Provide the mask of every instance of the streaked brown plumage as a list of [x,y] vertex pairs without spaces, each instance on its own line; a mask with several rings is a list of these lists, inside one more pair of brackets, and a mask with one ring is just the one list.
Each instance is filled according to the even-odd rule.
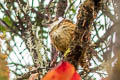
[[53,26],[53,27],[50,32],[50,35],[51,41],[53,45],[58,51],[65,52],[67,50],[70,43],[72,39],[74,32],[74,28],[75,30],[76,25],[72,23],[72,21],[65,19],[64,18],[61,22]]

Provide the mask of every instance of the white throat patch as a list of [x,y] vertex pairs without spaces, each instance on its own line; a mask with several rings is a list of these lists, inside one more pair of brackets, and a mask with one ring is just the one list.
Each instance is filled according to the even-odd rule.
[[65,18],[60,17],[59,19],[58,17],[58,20],[54,22],[51,24],[50,23],[49,32],[57,25]]

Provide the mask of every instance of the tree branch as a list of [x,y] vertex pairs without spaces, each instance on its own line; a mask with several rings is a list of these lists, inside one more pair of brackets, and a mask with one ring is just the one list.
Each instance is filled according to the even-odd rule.
[[77,21],[77,26],[74,33],[76,35],[73,38],[73,40],[70,46],[70,48],[71,52],[67,55],[66,60],[70,62],[77,68],[80,63],[81,67],[83,67],[85,72],[89,72],[89,61],[91,56],[89,56],[93,53],[89,53],[89,51],[91,48],[91,40],[90,42],[91,38],[90,40],[91,36],[91,32],[92,26],[90,25],[94,22],[93,21],[96,17],[98,12],[101,8],[102,4],[102,0],[86,0],[80,7],[79,12],[78,10]]
[[63,16],[65,12],[65,10],[67,6],[67,0],[59,0],[58,4],[57,5],[56,17],[63,17]]

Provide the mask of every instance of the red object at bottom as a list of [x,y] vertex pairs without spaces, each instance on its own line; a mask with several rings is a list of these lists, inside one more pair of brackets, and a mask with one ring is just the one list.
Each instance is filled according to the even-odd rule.
[[48,72],[42,80],[82,80],[80,76],[75,70],[74,66],[68,62],[63,61],[63,62],[60,63],[57,67],[52,69],[52,70]]

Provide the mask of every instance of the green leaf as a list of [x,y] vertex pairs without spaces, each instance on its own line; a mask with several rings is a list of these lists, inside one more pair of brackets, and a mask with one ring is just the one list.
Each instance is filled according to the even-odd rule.
[[12,26],[12,22],[8,16],[6,16],[2,19],[10,26]]
[[6,32],[6,28],[1,25],[0,26],[0,32]]
[[77,11],[73,8],[71,9],[74,14],[75,12]]

